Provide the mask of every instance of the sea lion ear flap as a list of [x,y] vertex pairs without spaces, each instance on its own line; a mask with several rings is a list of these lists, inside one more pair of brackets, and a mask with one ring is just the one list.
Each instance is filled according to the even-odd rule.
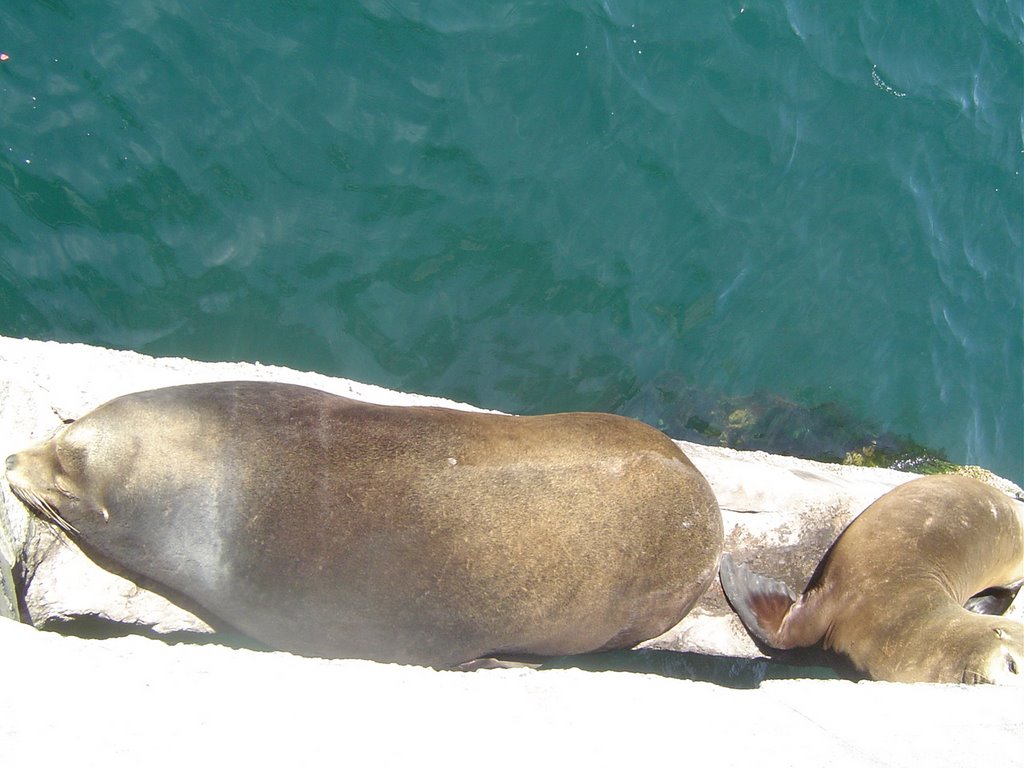
[[764,644],[776,648],[791,647],[783,639],[780,632],[784,620],[797,599],[795,593],[784,583],[752,573],[745,565],[737,565],[729,553],[723,553],[720,567],[720,578],[726,597],[750,633]]

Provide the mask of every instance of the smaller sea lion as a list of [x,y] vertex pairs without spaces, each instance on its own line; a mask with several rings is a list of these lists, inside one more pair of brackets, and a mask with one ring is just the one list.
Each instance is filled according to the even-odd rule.
[[978,683],[1021,684],[1024,680],[1024,625],[1007,617],[975,614],[998,601],[972,601],[972,597],[993,588],[1018,588],[1024,579],[1024,505],[982,482],[962,476],[929,476],[901,485],[874,502],[845,529],[822,559],[803,594],[799,598],[783,583],[754,574],[725,554],[719,570],[725,594],[753,637],[776,649],[807,647],[823,641],[823,647],[846,655],[857,669],[872,679],[905,682]]

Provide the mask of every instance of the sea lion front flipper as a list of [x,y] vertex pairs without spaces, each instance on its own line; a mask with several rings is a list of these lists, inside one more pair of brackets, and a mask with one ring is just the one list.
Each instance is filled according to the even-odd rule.
[[730,603],[744,624],[754,637],[770,647],[784,649],[802,646],[803,642],[794,642],[789,637],[788,627],[799,612],[802,602],[790,588],[782,582],[753,573],[744,565],[736,564],[729,553],[724,553],[721,559],[720,576],[723,589]]
[[967,610],[977,614],[986,615],[1003,615],[1011,605],[1021,587],[1020,583],[1004,587],[994,587],[985,590],[968,599],[964,606]]

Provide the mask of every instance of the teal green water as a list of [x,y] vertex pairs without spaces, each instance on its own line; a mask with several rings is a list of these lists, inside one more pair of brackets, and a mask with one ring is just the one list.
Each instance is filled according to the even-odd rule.
[[680,380],[732,395],[767,392],[808,405],[837,401],[864,418],[966,461],[1024,480],[1024,118],[1024,13],[1020,2],[678,2],[237,2],[78,2],[53,0],[0,6],[0,122],[0,332],[134,349],[145,353],[284,364],[518,412],[592,408],[630,413],[657,382]]

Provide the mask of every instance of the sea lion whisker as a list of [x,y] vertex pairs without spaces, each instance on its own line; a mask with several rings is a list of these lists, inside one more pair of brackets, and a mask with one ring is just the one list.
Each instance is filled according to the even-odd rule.
[[991,684],[993,681],[980,672],[969,669],[965,669],[961,677],[960,682],[964,684]]
[[17,497],[30,507],[39,511],[44,519],[68,533],[77,534],[80,532],[74,526],[62,517],[52,504],[37,494],[22,487],[12,485],[12,490]]

